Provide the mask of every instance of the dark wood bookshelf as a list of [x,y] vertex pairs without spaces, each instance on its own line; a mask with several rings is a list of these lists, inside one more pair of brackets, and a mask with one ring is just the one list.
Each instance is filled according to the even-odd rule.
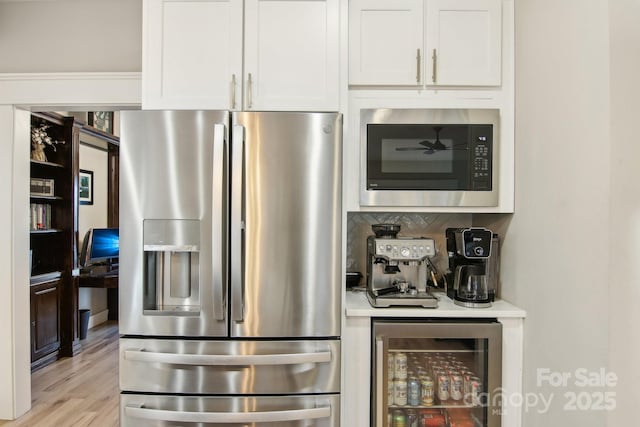
[[47,112],[31,112],[31,127],[47,126],[45,131],[54,141],[65,141],[54,146],[45,145],[44,152],[47,160],[30,160],[31,178],[52,179],[54,184],[53,196],[30,194],[30,203],[47,206],[51,226],[47,228],[30,230],[31,268],[30,288],[31,304],[31,369],[35,370],[48,364],[63,356],[72,356],[80,350],[78,327],[78,297],[77,282],[71,273],[77,265],[77,222],[78,208],[77,185],[79,167],[78,150],[78,138],[79,130],[74,118]]

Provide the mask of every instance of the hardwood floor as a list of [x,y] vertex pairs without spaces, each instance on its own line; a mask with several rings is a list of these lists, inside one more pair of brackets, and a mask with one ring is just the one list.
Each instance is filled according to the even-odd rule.
[[109,321],[89,330],[86,340],[82,341],[83,351],[75,357],[61,359],[50,365],[37,371],[32,374],[32,409],[17,420],[6,422],[0,421],[1,427],[14,427],[89,426],[110,427],[119,425],[118,345],[118,327],[116,321]]

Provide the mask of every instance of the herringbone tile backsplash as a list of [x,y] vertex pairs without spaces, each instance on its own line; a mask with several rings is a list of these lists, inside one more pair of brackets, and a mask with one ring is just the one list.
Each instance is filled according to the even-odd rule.
[[374,234],[371,228],[371,224],[386,223],[401,224],[400,237],[426,237],[433,238],[436,242],[437,253],[433,260],[439,270],[444,271],[447,267],[447,259],[445,237],[445,230],[449,227],[465,227],[471,225],[471,214],[432,214],[410,213],[392,213],[348,212],[347,217],[347,232],[346,265],[347,271],[358,271],[364,274],[366,270],[366,240],[368,236]]

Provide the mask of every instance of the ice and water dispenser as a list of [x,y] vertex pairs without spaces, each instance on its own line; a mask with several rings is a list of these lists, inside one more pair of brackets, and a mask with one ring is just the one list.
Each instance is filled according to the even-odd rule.
[[199,284],[200,280],[200,220],[158,220],[146,219],[143,223],[144,277],[144,315],[198,315],[200,308]]

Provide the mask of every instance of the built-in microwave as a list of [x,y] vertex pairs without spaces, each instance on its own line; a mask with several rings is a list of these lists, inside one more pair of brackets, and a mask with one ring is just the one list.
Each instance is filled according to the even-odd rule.
[[361,109],[361,177],[360,202],[362,206],[493,207],[498,205],[499,137],[499,109]]

